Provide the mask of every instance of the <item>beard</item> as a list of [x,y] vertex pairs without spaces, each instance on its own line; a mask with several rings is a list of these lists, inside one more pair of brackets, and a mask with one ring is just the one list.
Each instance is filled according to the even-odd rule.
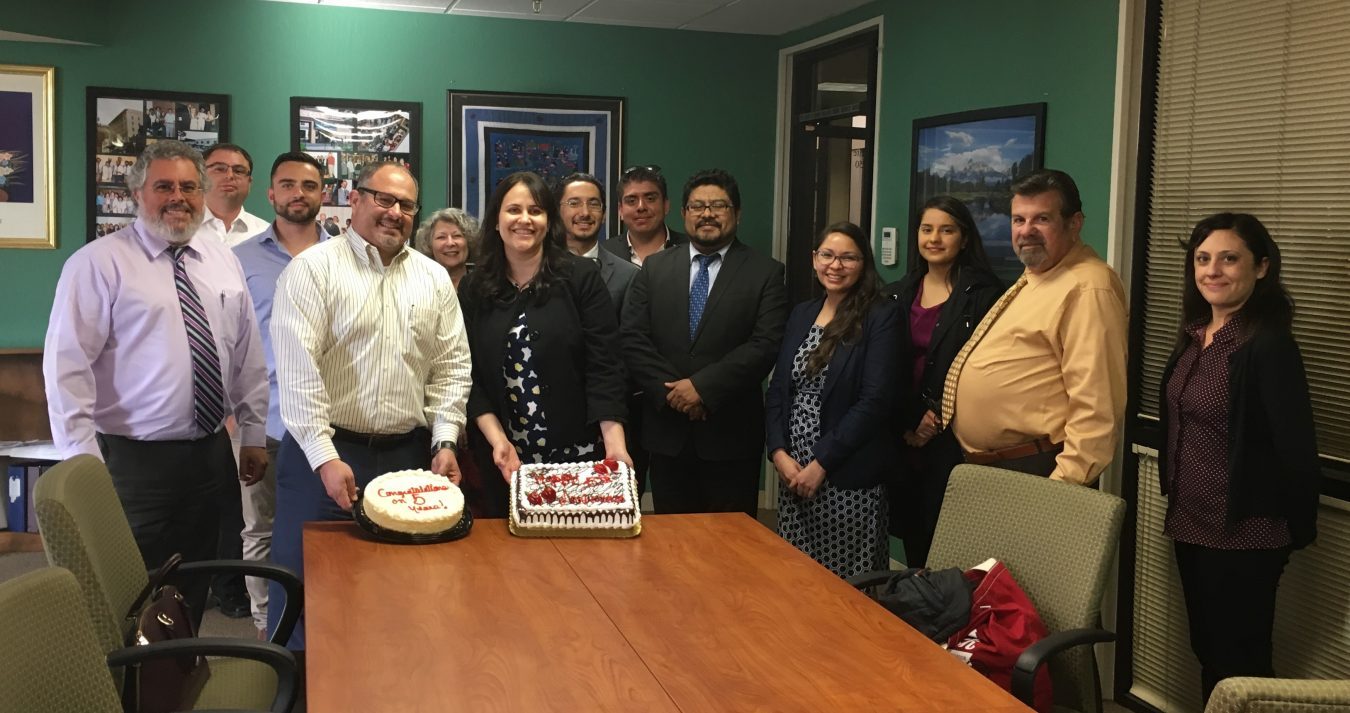
[[[172,245],[183,245],[190,241],[201,225],[203,217],[203,209],[196,209],[189,203],[184,202],[180,204],[166,204],[159,213],[152,214],[142,205],[139,216],[151,230]],[[188,218],[183,228],[176,228],[163,219],[163,212],[169,208],[182,206],[188,213]]]
[[320,209],[319,205],[300,202],[294,202],[287,204],[272,204],[277,216],[291,223],[303,225],[314,221]]

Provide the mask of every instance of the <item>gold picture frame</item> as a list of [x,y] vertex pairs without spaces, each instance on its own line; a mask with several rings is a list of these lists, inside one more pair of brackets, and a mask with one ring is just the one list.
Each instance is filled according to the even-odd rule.
[[54,67],[0,64],[0,248],[54,249],[57,245],[54,167]]

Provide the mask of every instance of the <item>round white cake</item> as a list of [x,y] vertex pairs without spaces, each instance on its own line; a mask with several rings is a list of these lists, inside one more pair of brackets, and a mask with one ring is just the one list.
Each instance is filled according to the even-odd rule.
[[432,534],[442,532],[455,526],[462,519],[465,502],[461,490],[447,478],[425,470],[405,470],[380,475],[371,481],[363,491],[363,510],[371,522],[385,529],[411,534]]

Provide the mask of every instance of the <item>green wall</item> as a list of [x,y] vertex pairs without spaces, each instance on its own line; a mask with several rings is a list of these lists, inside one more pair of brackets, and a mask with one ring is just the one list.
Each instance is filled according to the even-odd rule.
[[[1040,102],[1047,102],[1045,166],[1066,170],[1080,186],[1086,217],[1084,239],[1103,255],[1106,250],[1118,3],[1113,0],[948,0],[941,2],[906,0],[878,0],[834,19],[779,37],[779,48],[787,48],[879,16],[883,17],[880,117],[875,158],[878,164],[875,236],[887,225],[906,231],[909,221],[912,121],[919,118],[975,109]],[[904,257],[896,268],[882,268],[886,280],[898,279],[904,270]]]
[[[661,164],[677,195],[685,177],[702,167],[723,166],[739,178],[747,210],[742,231],[747,241],[767,251],[770,246],[777,38],[536,21],[519,21],[239,0],[139,0],[109,6],[100,0],[61,0],[62,12],[33,14],[21,28],[0,18],[0,28],[74,40],[89,40],[82,26],[74,33],[59,17],[86,8],[104,20],[97,47],[0,41],[0,64],[56,65],[58,250],[5,250],[0,253],[0,347],[41,347],[55,285],[63,261],[86,241],[86,170],[85,87],[98,86],[220,93],[231,96],[231,139],[249,149],[264,172],[275,154],[289,149],[289,99],[292,95],[421,101],[423,107],[422,202],[432,210],[447,204],[447,89],[624,96],[628,99],[624,162]],[[260,216],[269,217],[264,176],[256,181],[246,208]]]

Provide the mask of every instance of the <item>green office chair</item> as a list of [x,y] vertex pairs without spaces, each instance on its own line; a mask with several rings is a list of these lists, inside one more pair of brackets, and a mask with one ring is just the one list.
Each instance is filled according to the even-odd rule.
[[1350,680],[1302,680],[1246,677],[1235,677],[1222,680],[1216,685],[1204,713],[1350,713]]
[[202,639],[168,642],[179,646],[149,645],[116,650],[106,660],[85,606],[83,593],[74,576],[65,569],[49,567],[0,583],[0,620],[5,623],[5,645],[0,647],[0,711],[78,711],[82,713],[121,713],[122,707],[109,662],[115,659],[123,665],[169,656],[188,654],[248,656],[267,663],[280,683],[269,710],[279,713],[290,710],[297,691],[297,674],[294,656],[282,647],[273,644],[229,639]]
[[[1095,656],[1090,643],[1113,641],[1116,635],[1100,628],[1100,606],[1126,508],[1124,500],[1097,490],[992,467],[963,464],[956,467],[950,477],[927,562],[928,569],[962,568],[968,569],[991,557],[1003,562],[1035,606],[1051,635],[1026,649],[1017,662],[1012,681],[1013,694],[1031,706],[1034,675],[1042,664],[1048,664],[1055,691],[1056,709],[1101,713],[1101,695]],[[862,589],[883,582],[892,572],[873,572],[848,580]]]
[[[148,581],[147,567],[136,544],[105,464],[90,455],[80,455],[55,465],[40,477],[33,496],[45,551],[51,564],[71,570],[79,584],[101,650],[107,654],[124,646],[133,623],[126,618],[128,610]],[[275,670],[254,660],[230,658],[211,662],[211,674],[194,707],[267,709],[279,689]],[[301,582],[291,569],[268,563],[214,560],[186,563],[178,567],[179,574],[201,576],[225,570],[281,581],[286,593],[281,621],[271,643],[284,644],[295,626],[303,600]]]

